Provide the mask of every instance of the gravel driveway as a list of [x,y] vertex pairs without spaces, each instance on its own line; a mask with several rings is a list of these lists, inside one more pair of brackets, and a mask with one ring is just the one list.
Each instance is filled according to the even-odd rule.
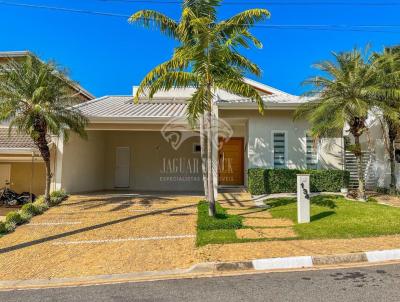
[[19,227],[15,232],[0,239],[0,280],[40,279],[58,277],[66,277],[157,270],[188,267],[195,262],[196,206],[201,197],[192,195],[141,194],[121,193],[113,194],[106,193],[102,194],[76,195],[71,197],[61,205],[53,208],[41,215],[33,218],[30,223]]

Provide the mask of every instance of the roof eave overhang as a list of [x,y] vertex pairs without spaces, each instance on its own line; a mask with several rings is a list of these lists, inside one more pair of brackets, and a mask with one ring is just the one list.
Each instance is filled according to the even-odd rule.
[[187,124],[187,119],[183,117],[122,117],[119,116],[115,117],[89,117],[89,122],[92,123],[118,124],[162,124],[173,121],[176,124]]
[[27,154],[31,155],[33,153],[37,153],[38,151],[37,149],[33,148],[0,148],[0,154]]
[[[246,109],[251,110],[256,110],[258,109],[258,105],[254,103],[251,104],[247,103],[217,103],[217,106],[222,109],[231,110],[242,110]],[[264,108],[266,109],[273,110],[295,110],[302,104],[300,103],[268,103],[270,104],[265,104]]]

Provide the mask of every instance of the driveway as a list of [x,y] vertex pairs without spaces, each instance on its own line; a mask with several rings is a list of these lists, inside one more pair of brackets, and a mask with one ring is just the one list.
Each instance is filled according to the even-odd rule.
[[67,277],[169,269],[176,268],[186,268],[197,262],[195,244],[197,204],[201,197],[192,195],[180,195],[124,193],[105,194],[73,195],[61,205],[51,209],[42,215],[34,217],[29,224],[18,227],[16,231],[0,239],[0,280],[38,279],[58,277]]

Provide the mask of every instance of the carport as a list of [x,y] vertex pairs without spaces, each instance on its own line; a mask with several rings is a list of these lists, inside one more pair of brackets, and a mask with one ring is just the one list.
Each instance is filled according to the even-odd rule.
[[71,193],[91,192],[105,190],[122,190],[174,192],[200,192],[203,187],[202,183],[201,168],[199,134],[187,124],[186,115],[186,103],[177,101],[171,102],[156,100],[134,104],[131,96],[123,97],[105,97],[82,104],[77,107],[89,118],[90,122],[87,128],[88,136],[87,140],[72,135],[68,142],[64,142],[61,137],[57,145],[57,157],[54,180],[57,188],[62,188]]

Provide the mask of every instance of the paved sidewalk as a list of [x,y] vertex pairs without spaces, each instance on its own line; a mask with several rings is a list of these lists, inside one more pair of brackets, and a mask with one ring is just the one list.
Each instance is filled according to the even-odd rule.
[[396,207],[400,207],[400,197],[398,196],[387,195],[381,194],[378,194],[371,196],[375,199],[380,203],[386,205]]

